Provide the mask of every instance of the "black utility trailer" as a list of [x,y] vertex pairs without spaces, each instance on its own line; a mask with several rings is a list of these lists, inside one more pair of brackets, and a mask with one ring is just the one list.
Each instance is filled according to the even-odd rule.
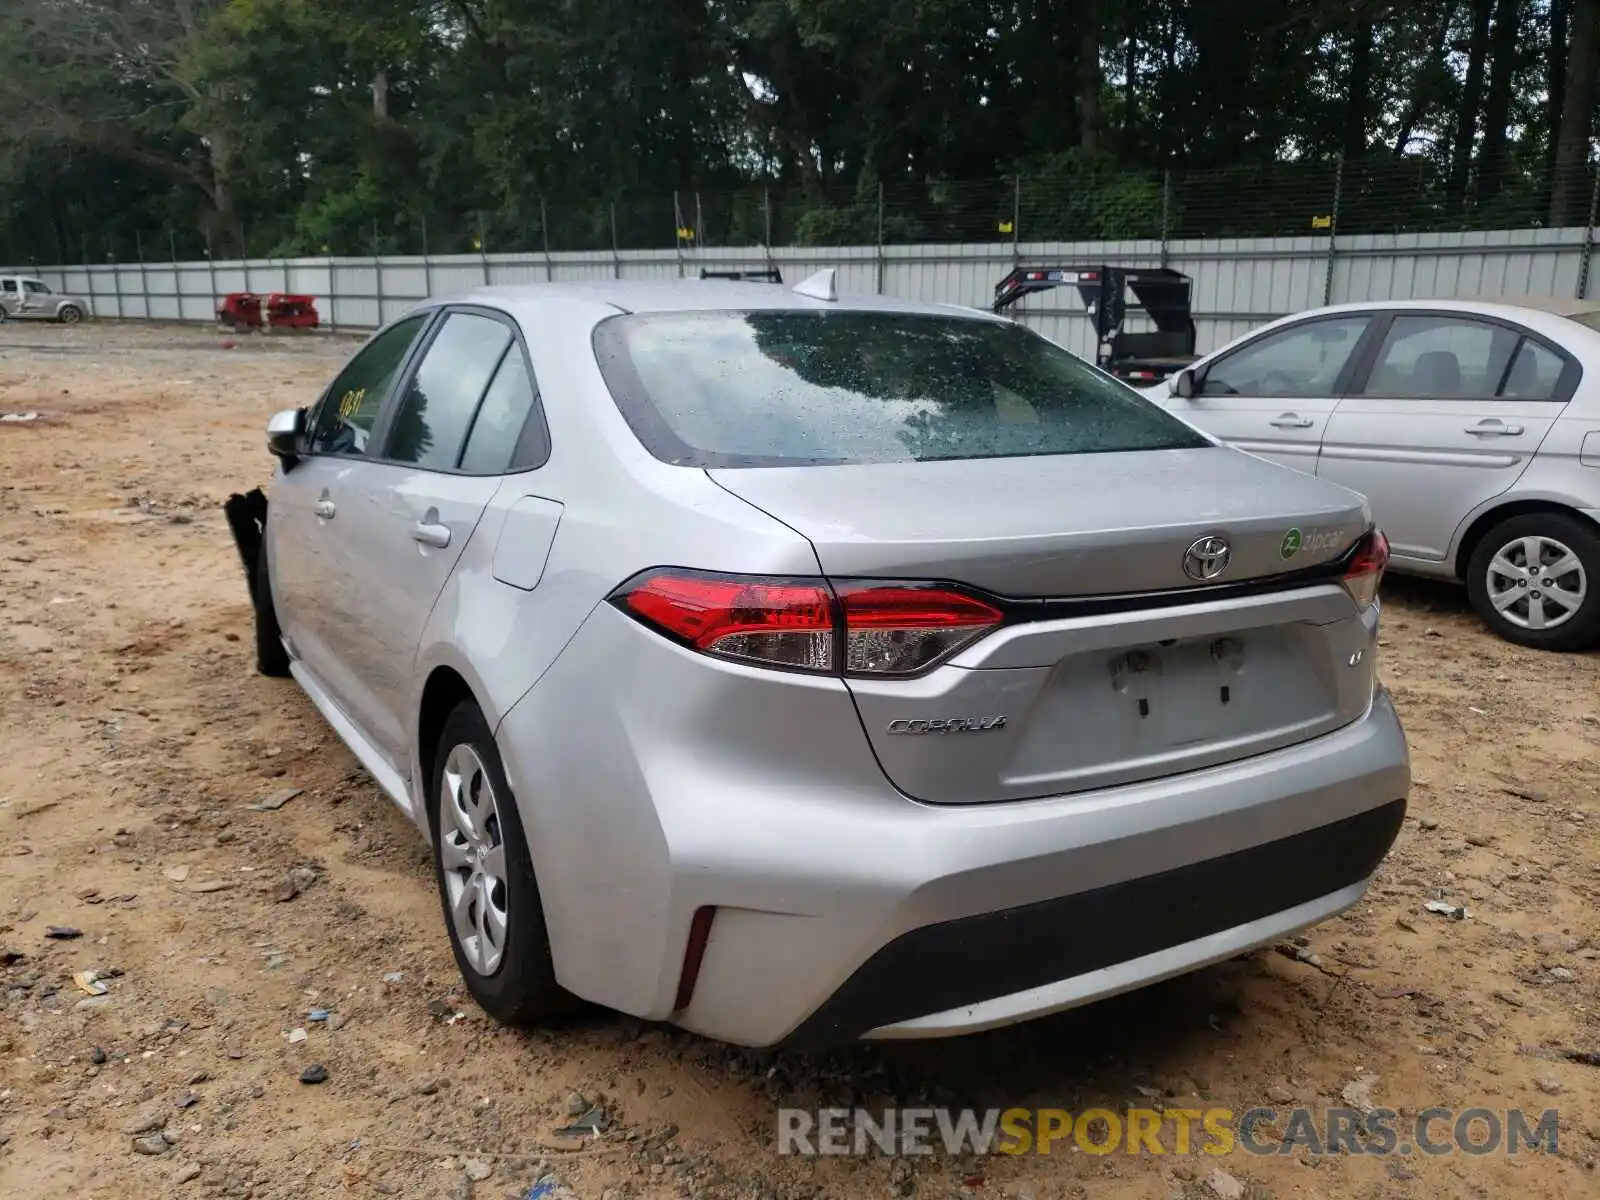
[[[1027,266],[1014,269],[995,287],[993,311],[1000,313],[1024,296],[1064,286],[1076,286],[1097,334],[1096,365],[1118,378],[1139,386],[1158,382],[1195,361],[1196,331],[1190,308],[1192,282],[1186,274],[1167,268],[1099,266]],[[1154,331],[1131,333],[1121,329],[1128,311],[1144,311],[1156,326]]]

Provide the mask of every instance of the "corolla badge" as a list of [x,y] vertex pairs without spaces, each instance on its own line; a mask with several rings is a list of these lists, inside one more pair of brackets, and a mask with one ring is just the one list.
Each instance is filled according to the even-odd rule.
[[1196,540],[1186,551],[1183,560],[1183,569],[1186,575],[1196,581],[1203,582],[1215,579],[1223,573],[1230,563],[1232,550],[1228,541],[1220,536],[1210,535]]
[[887,731],[892,734],[911,734],[916,735],[985,732],[1003,729],[1008,718],[1003,714],[994,716],[941,719],[897,719],[890,722]]

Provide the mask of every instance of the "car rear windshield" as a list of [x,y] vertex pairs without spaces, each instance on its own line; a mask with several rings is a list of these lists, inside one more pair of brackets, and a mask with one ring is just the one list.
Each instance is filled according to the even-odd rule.
[[1148,400],[1019,324],[984,319],[869,311],[760,310],[634,314],[607,319],[596,328],[595,350],[602,373],[625,418],[651,454],[673,464],[708,467],[875,463],[1191,448],[1213,444]]

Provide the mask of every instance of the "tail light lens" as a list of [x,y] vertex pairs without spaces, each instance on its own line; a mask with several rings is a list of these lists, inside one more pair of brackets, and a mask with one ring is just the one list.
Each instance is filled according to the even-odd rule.
[[976,640],[1004,621],[1001,611],[977,598],[947,588],[863,584],[841,586],[838,593],[843,607],[845,630],[845,671],[853,675],[902,675],[920,672]]
[[1389,543],[1381,531],[1375,529],[1368,532],[1358,544],[1343,577],[1343,584],[1361,608],[1365,609],[1376,601],[1381,580],[1389,559]]
[[861,582],[843,584],[835,591],[827,582],[815,579],[767,579],[666,570],[649,572],[621,587],[612,602],[645,624],[698,651],[746,663],[800,671],[880,677],[912,675],[932,667],[1001,624],[1005,615],[991,604],[960,591],[937,585]]
[[627,612],[696,650],[726,658],[803,671],[828,672],[834,668],[835,638],[832,595],[821,581],[777,580],[707,576],[682,572],[655,572],[625,587],[615,598]]

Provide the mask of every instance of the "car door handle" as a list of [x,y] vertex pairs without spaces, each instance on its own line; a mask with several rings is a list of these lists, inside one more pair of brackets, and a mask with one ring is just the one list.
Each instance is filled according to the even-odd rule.
[[314,512],[317,517],[325,519],[333,519],[336,514],[336,507],[333,501],[326,499],[320,499],[314,503]]
[[1497,418],[1486,418],[1471,426],[1465,427],[1465,432],[1475,436],[1517,436],[1523,433],[1523,426],[1515,424],[1507,424]]
[[1292,412],[1286,412],[1269,422],[1276,428],[1293,428],[1300,429],[1312,427],[1314,423],[1311,419],[1302,417]]
[[411,535],[414,540],[423,545],[441,549],[448,547],[451,539],[451,531],[447,525],[422,522],[417,522],[411,526]]

